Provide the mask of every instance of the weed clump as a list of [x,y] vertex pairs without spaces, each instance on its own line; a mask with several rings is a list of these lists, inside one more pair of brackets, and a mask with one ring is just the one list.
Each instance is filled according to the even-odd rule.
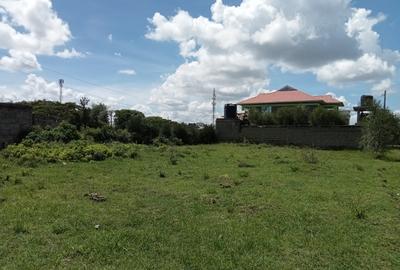
[[220,183],[220,187],[224,189],[228,189],[233,187],[234,183],[232,179],[229,175],[222,175],[219,177]]
[[177,154],[171,154],[170,158],[169,158],[171,165],[175,165],[174,166],[178,164],[178,159],[176,155]]
[[162,178],[166,178],[166,174],[165,171],[161,170],[159,172],[159,177]]
[[320,161],[319,160],[315,151],[313,150],[308,150],[303,152],[303,159],[306,163],[311,164],[316,164]]
[[240,161],[238,165],[239,168],[253,168],[256,166],[243,161]]
[[27,234],[29,231],[28,230],[22,223],[18,222],[13,228],[15,234]]
[[364,171],[364,167],[360,166],[362,165],[356,164],[355,167],[357,171]]
[[239,177],[244,178],[250,177],[249,176],[249,172],[245,171],[240,171],[239,173]]

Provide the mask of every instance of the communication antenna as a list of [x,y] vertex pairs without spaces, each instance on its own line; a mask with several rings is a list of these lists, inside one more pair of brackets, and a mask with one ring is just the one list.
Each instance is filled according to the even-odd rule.
[[212,125],[216,124],[215,123],[215,119],[216,105],[217,105],[216,100],[216,91],[214,87],[213,94],[212,102],[213,110],[212,121]]
[[62,93],[63,89],[64,81],[63,79],[59,79],[59,86],[60,90],[59,95],[59,99],[60,103],[62,103],[62,99],[63,91]]

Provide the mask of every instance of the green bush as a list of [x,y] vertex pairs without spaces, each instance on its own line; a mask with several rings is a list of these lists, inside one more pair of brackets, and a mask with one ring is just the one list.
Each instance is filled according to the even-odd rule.
[[252,124],[261,126],[272,125],[276,124],[274,116],[272,113],[265,112],[261,112],[256,110],[250,110],[248,118],[249,122]]
[[83,130],[83,137],[84,139],[93,141],[99,143],[107,143],[112,141],[114,137],[114,131],[112,127],[106,126],[104,126],[100,128],[88,128]]
[[290,126],[295,125],[301,126],[304,125],[309,125],[309,113],[306,109],[299,107],[287,107],[285,108],[280,108],[275,114],[275,122],[280,125]]
[[67,143],[76,140],[80,139],[80,136],[76,127],[76,126],[70,124],[66,122],[62,122],[60,125],[53,129],[43,129],[37,126],[32,132],[27,135],[25,139],[31,141],[35,143],[46,142],[60,142]]
[[310,116],[310,121],[312,126],[337,126],[344,125],[348,124],[346,120],[346,118],[340,111],[334,110],[328,110],[321,107],[319,107],[312,112]]
[[198,136],[200,145],[201,144],[212,144],[217,142],[218,141],[217,136],[215,130],[213,126],[204,126],[203,128],[199,130],[199,134]]
[[112,156],[112,151],[105,145],[95,144],[97,145],[89,145],[84,148],[85,156],[88,160],[101,161],[102,161]]
[[377,158],[383,155],[387,149],[389,145],[398,143],[399,138],[400,134],[400,118],[388,110],[382,108],[378,102],[372,110],[372,112],[362,123],[363,128],[362,133],[361,146],[366,150],[371,151]]

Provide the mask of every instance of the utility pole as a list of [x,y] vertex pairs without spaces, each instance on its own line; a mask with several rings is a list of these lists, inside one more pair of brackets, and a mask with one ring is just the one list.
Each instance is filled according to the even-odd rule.
[[59,79],[59,86],[60,90],[59,95],[59,102],[62,103],[62,99],[63,91],[64,80],[63,79]]
[[216,105],[217,105],[216,100],[216,91],[214,87],[213,93],[212,104],[213,108],[212,123],[213,127],[215,125],[215,121]]
[[114,110],[110,110],[109,113],[110,126],[113,127],[114,127],[114,118],[115,112]]
[[386,111],[387,103],[387,92],[385,89],[384,94],[384,108]]

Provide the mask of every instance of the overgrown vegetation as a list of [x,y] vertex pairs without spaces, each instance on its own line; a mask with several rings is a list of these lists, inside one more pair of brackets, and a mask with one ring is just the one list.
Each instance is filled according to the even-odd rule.
[[2,156],[17,163],[18,164],[30,167],[35,167],[41,164],[48,163],[54,163],[64,161],[84,162],[91,161],[102,161],[111,158],[138,158],[137,145],[131,144],[111,143],[113,144],[97,144],[86,141],[75,141],[67,144],[53,143],[34,143],[31,141],[25,141],[18,145],[11,145],[1,152]]
[[328,110],[321,107],[314,109],[316,110],[311,111],[301,107],[295,106],[292,107],[282,108],[277,111],[273,113],[266,112],[262,112],[255,110],[250,110],[248,119],[250,123],[254,125],[266,126],[271,125],[294,126],[340,126],[348,124],[348,121],[343,113],[339,111],[333,110]]
[[[11,146],[7,151],[8,159],[0,158],[0,266],[5,269],[78,269],[82,268],[101,269],[347,269],[400,269],[400,224],[399,205],[400,201],[399,162],[374,159],[359,151],[324,151],[262,145],[240,145],[228,144],[192,146],[101,144],[74,141],[70,143],[41,143],[34,146]],[[18,157],[28,153],[33,157],[47,158],[52,154],[67,159],[54,163],[41,162],[34,168],[26,168],[25,164],[18,165]],[[391,156],[400,158],[400,150],[391,150]],[[90,162],[68,162],[87,158]],[[99,204],[97,198],[107,198]]]
[[363,133],[361,143],[362,146],[365,150],[370,151],[377,157],[382,157],[387,150],[390,145],[400,144],[400,118],[390,111],[384,108],[378,103],[376,103],[371,110],[371,114],[364,120],[362,124],[363,128]]
[[179,123],[158,117],[146,117],[143,113],[133,110],[119,110],[115,112],[114,126],[110,126],[110,113],[104,104],[93,104],[90,108],[88,105],[90,101],[86,98],[82,98],[79,105],[70,103],[62,104],[56,102],[44,101],[38,101],[29,103],[33,108],[35,128],[26,138],[34,143],[49,142],[59,142],[68,143],[72,141],[81,139],[93,141],[97,143],[106,143],[115,142],[149,144],[172,144],[176,145],[189,144],[193,145],[198,144],[208,144],[215,143],[217,140],[213,126]]

